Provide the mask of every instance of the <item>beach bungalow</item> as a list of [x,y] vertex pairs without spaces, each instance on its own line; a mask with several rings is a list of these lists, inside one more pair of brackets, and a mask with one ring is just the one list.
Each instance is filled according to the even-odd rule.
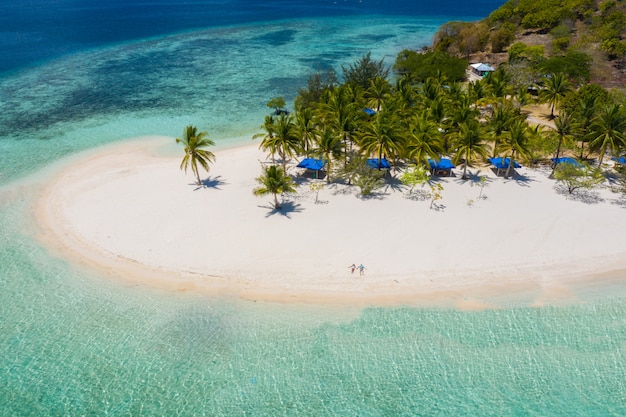
[[470,64],[470,68],[471,72],[479,77],[483,78],[485,77],[490,73],[494,72],[496,68],[494,68],[488,64],[484,63],[473,63],[475,64]]

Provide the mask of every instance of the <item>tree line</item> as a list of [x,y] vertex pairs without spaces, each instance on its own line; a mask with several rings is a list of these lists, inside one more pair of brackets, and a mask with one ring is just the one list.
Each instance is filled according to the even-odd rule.
[[[456,165],[462,164],[462,177],[466,179],[468,166],[482,163],[489,157],[509,157],[511,162],[505,175],[511,175],[514,161],[533,164],[569,153],[583,159],[595,158],[600,167],[608,153],[618,157],[625,149],[626,114],[623,97],[612,95],[599,85],[585,84],[577,89],[563,73],[548,74],[539,81],[537,98],[518,85],[510,72],[501,68],[482,79],[465,83],[445,74],[452,67],[441,67],[431,76],[424,77],[405,67],[394,65],[395,81],[390,78],[391,69],[367,54],[343,68],[343,83],[333,70],[312,75],[298,92],[292,112],[282,111],[266,116],[259,133],[253,137],[260,140],[260,148],[268,153],[277,168],[265,169],[263,176],[274,175],[284,190],[294,188],[287,179],[288,163],[293,158],[310,157],[326,160],[326,182],[340,181],[360,186],[365,194],[380,184],[382,173],[367,168],[366,158],[388,159],[393,166],[413,165],[428,169],[429,161],[450,157]],[[554,127],[529,123],[525,107],[534,102],[549,103]]]

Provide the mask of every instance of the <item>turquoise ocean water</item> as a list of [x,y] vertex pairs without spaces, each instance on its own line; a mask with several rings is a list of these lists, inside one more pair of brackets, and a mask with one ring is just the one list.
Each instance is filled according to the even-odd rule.
[[116,282],[76,268],[48,252],[36,239],[30,211],[39,186],[54,170],[49,167],[67,155],[126,138],[147,135],[177,136],[188,122],[207,130],[221,146],[249,140],[266,113],[265,102],[277,94],[290,100],[311,72],[348,64],[367,51],[391,64],[398,49],[428,45],[435,30],[444,20],[481,18],[499,2],[483,2],[471,7],[448,1],[440,4],[355,2],[319,4],[240,1],[140,2],[41,1],[9,3],[0,21],[5,29],[0,36],[0,238],[0,416],[137,416],[141,415],[274,416],[626,416],[626,287],[580,293],[581,303],[535,308],[519,303],[488,311],[464,312],[449,308],[368,308],[273,304],[168,292]]

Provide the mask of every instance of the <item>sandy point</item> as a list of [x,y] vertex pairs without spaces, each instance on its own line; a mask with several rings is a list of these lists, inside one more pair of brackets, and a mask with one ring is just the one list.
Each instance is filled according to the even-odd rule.
[[[607,279],[613,284],[626,285],[626,215],[622,196],[603,187],[581,198],[567,198],[542,169],[521,168],[513,179],[498,177],[487,168],[470,170],[475,174],[488,176],[483,189],[477,181],[463,181],[459,176],[439,179],[444,188],[438,210],[431,209],[425,188],[410,191],[394,179],[368,199],[360,196],[357,188],[302,176],[294,165],[289,171],[299,183],[298,191],[279,213],[271,208],[271,197],[257,197],[251,192],[267,158],[255,145],[216,150],[216,161],[201,187],[193,185],[193,177],[179,169],[181,155],[164,155],[160,150],[174,138],[152,137],[113,144],[76,157],[47,182],[33,210],[40,240],[56,254],[72,262],[133,283],[183,291],[196,291],[275,301],[377,305],[449,305],[464,309],[479,309],[511,304],[538,305],[579,300],[591,284]],[[351,264],[366,266],[365,274],[351,273]],[[325,184],[318,194],[309,186],[313,181]]]

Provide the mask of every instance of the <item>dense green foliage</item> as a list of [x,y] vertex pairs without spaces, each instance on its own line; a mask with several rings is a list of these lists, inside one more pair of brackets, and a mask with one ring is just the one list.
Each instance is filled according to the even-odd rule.
[[371,53],[368,53],[354,63],[347,66],[342,66],[342,69],[345,83],[354,87],[360,87],[366,89],[369,87],[371,81],[378,77],[387,78],[390,71],[384,64],[383,60],[377,61],[373,61],[371,58]]
[[[523,46],[513,48],[518,55],[511,62],[482,79],[464,84],[458,81],[463,78],[466,62],[439,50],[423,53],[404,51],[399,53],[394,69],[401,75],[393,84],[385,77],[382,62],[372,61],[369,54],[344,69],[349,75],[344,83],[337,83],[333,76],[317,75],[310,78],[308,86],[300,91],[295,103],[307,103],[296,107],[295,114],[266,117],[261,133],[254,136],[261,139],[260,147],[281,161],[274,160],[275,167],[281,162],[280,173],[287,175],[290,160],[302,156],[313,156],[326,161],[326,182],[338,181],[359,187],[364,195],[371,193],[387,178],[382,170],[368,167],[367,158],[388,159],[394,170],[410,165],[414,174],[430,170],[429,159],[452,158],[462,170],[462,179],[468,177],[468,167],[485,163],[488,156],[509,157],[511,161],[535,164],[569,153],[596,157],[600,168],[606,153],[616,157],[626,151],[626,124],[625,97],[609,93],[600,86],[587,84],[580,87],[571,81],[571,76],[547,65],[551,61],[538,59],[536,64],[554,71],[539,79],[539,97],[530,98],[526,90],[528,85],[519,74],[533,64],[535,48]],[[538,102],[549,103],[553,127],[543,124],[530,125],[525,106]],[[455,66],[463,75],[451,76],[449,71]],[[513,163],[505,171],[506,177],[513,174]],[[413,187],[416,178],[403,177]]]
[[594,0],[510,0],[489,15],[490,21],[503,21],[514,22],[520,24],[525,28],[549,29],[559,25],[564,19],[578,19],[590,17],[593,9],[594,4]]
[[465,78],[465,71],[468,65],[468,60],[458,58],[445,52],[437,51],[432,51],[420,53],[412,50],[403,50],[398,55],[394,67],[394,71],[400,74],[405,74],[411,79],[420,82],[430,78],[442,75],[447,79],[453,81],[463,81]]
[[[433,49],[468,59],[477,52],[509,52],[509,62],[523,62],[533,70],[543,75],[550,73],[563,72],[573,81],[580,83],[588,82],[592,76],[591,65],[593,60],[622,73],[626,63],[626,2],[618,0],[509,0],[486,18],[476,23],[454,21],[443,24],[434,37]],[[601,80],[604,74],[599,69],[595,75]],[[527,35],[531,36],[526,46],[523,42]],[[597,50],[603,51],[604,55],[596,54]],[[549,37],[533,36],[549,34]],[[607,60],[615,61],[614,65]]]
[[542,73],[547,74],[564,73],[570,80],[574,80],[580,83],[588,82],[590,78],[590,73],[592,58],[586,53],[574,51],[569,51],[563,56],[555,56],[539,63],[536,68]]

